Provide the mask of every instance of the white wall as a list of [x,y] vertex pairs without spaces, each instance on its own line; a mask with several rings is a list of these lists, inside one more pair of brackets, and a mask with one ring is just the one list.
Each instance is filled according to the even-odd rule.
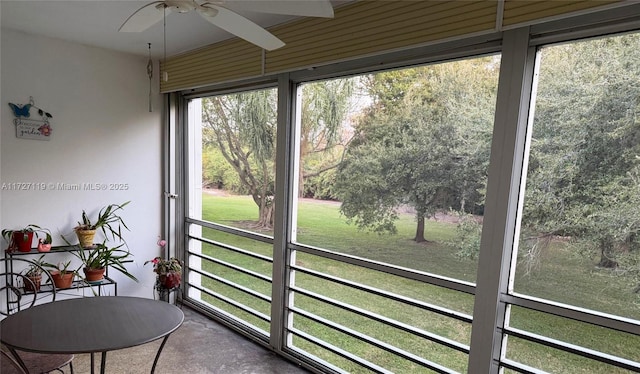
[[[151,297],[155,278],[150,265],[143,267],[143,262],[161,254],[156,244],[162,228],[162,122],[157,82],[154,86],[154,113],[148,113],[149,81],[146,72],[146,58],[124,54],[48,38],[2,29],[1,34],[1,64],[0,181],[3,187],[0,191],[0,220],[3,229],[16,229],[31,223],[50,228],[54,237],[54,245],[62,245],[61,233],[74,238],[72,228],[80,218],[83,209],[94,216],[101,207],[113,203],[131,202],[121,213],[130,230],[124,234],[136,262],[128,267],[141,281],[136,283],[114,272],[109,273],[118,281],[118,294]],[[38,107],[52,114],[51,124],[53,133],[50,141],[29,140],[16,138],[13,114],[7,103],[26,104],[32,95]],[[78,184],[82,187],[85,183],[106,184],[107,190],[60,190],[58,184]],[[13,190],[13,183],[44,183],[47,189],[30,187],[25,190]],[[110,184],[127,184],[124,190],[110,190]],[[7,244],[3,239],[0,247],[3,251]],[[49,262],[59,261],[52,257]]]

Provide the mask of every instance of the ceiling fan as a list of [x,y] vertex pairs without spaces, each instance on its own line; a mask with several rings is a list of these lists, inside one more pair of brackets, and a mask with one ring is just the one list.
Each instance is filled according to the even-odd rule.
[[[206,20],[216,26],[249,42],[269,51],[282,47],[286,44],[263,28],[252,21],[225,6],[230,1],[220,0],[209,1],[205,0],[166,0],[152,2],[135,11],[120,27],[118,31],[123,32],[140,32],[145,30],[161,20],[171,12],[185,13],[195,11]],[[311,0],[301,1],[282,0],[278,1],[250,1],[250,10],[254,12],[288,15],[332,18],[334,14],[332,6],[329,0]]]

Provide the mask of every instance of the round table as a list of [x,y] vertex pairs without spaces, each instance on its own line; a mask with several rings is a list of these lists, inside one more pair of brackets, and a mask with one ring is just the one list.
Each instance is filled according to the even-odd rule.
[[0,339],[12,352],[16,356],[14,349],[42,353],[91,353],[92,369],[93,374],[93,353],[102,352],[101,373],[105,370],[106,352],[139,345],[164,338],[155,358],[151,372],[154,372],[160,354],[169,335],[182,325],[184,314],[178,307],[165,302],[145,298],[118,296],[103,296],[63,300],[35,306],[12,315],[0,322]]

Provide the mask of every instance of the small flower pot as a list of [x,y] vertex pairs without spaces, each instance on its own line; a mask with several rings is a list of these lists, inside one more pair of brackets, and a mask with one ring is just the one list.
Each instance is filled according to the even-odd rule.
[[170,272],[172,273],[163,274],[159,275],[159,281],[162,287],[166,288],[167,289],[172,289],[176,288],[180,286],[181,279],[181,275],[180,273]]
[[52,246],[51,244],[39,243],[37,248],[38,252],[48,252],[50,251]]
[[78,238],[80,246],[83,248],[89,248],[93,247],[94,243],[93,244],[95,233],[96,235],[96,230],[75,230],[76,234]]
[[34,232],[27,232],[25,233],[21,231],[16,231],[12,233],[12,239],[14,244],[20,252],[29,252],[31,251]]
[[53,281],[56,288],[61,289],[65,289],[70,288],[73,282],[74,277],[74,273],[67,273],[61,274],[57,271],[53,271],[52,273],[51,271],[51,277]]
[[105,268],[97,269],[88,268],[84,267],[83,270],[85,274],[85,280],[89,282],[95,282],[104,279]]
[[37,276],[25,276],[24,283],[24,288],[25,292],[37,292],[40,290],[42,277],[43,276],[39,275]]

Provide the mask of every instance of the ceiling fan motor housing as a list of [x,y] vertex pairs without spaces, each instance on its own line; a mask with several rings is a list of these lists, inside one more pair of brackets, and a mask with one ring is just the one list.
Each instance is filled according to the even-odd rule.
[[197,4],[192,0],[165,0],[165,1],[157,5],[156,8],[161,9],[166,8],[172,11],[175,11],[181,13],[186,13],[195,9]]

